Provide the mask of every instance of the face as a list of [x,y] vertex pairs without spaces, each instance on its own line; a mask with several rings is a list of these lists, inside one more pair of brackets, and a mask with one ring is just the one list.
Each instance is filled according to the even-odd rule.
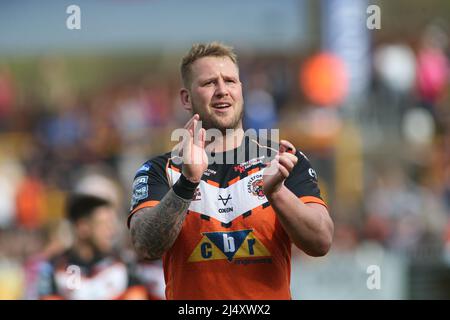
[[181,91],[181,97],[184,107],[192,112],[193,114],[198,113],[205,129],[216,128],[223,132],[227,129],[235,129],[242,128],[243,104],[242,86],[239,77],[238,68],[229,57],[205,57],[197,60],[191,65],[191,83],[189,88],[183,88]]
[[116,212],[111,208],[106,206],[97,208],[86,221],[86,226],[88,230],[86,233],[86,237],[89,242],[98,250],[102,253],[107,253],[111,251],[114,243],[117,236],[117,229]]

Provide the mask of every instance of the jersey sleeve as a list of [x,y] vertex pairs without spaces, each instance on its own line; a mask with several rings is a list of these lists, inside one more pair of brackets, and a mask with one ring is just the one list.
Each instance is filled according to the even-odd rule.
[[318,179],[317,175],[315,171],[312,167],[307,157],[301,152],[297,151],[296,156],[298,157],[298,161],[293,170],[288,177],[285,182],[285,186],[297,196],[301,200],[305,203],[318,203],[323,205],[327,207],[321,196],[319,187],[318,186]]
[[152,207],[158,204],[160,201],[170,189],[167,179],[165,168],[168,160],[166,157],[160,156],[144,163],[138,170],[133,180],[131,202],[130,213],[127,220],[127,224],[129,228],[130,220],[133,214],[140,209],[146,207]]

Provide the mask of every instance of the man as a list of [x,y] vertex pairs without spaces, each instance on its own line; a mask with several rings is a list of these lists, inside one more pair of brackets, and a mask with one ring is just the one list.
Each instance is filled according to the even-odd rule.
[[126,263],[114,250],[113,245],[116,241],[117,231],[116,211],[110,202],[94,195],[72,194],[69,199],[67,205],[67,212],[74,229],[74,242],[72,247],[64,253],[53,258],[48,262],[43,263],[40,267],[38,289],[40,299],[92,300],[97,299],[105,300],[116,299],[145,299],[149,298],[147,290],[133,273],[134,268],[131,263]]
[[[133,243],[139,255],[148,259],[163,258],[167,299],[290,299],[290,259],[292,243],[311,256],[324,256],[328,251],[332,242],[333,224],[318,189],[316,175],[305,156],[296,150],[290,142],[282,140],[278,150],[272,148],[272,142],[252,139],[245,135],[242,127],[243,97],[236,56],[230,48],[218,43],[194,45],[183,59],[181,71],[184,86],[180,92],[181,101],[185,109],[194,115],[185,126],[188,134],[181,143],[182,151],[173,156],[169,153],[153,158],[139,169],[134,180],[131,213],[128,220]],[[206,130],[219,130],[222,134],[209,143]],[[235,161],[222,164],[216,160],[231,159]]]

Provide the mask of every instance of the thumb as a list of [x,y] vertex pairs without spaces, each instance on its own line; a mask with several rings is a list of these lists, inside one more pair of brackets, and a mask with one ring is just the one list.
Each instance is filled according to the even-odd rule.
[[279,156],[276,156],[273,160],[269,162],[268,166],[264,169],[264,174],[270,176],[276,175],[279,171],[278,165],[279,163],[278,158],[279,160]]
[[198,143],[198,144],[203,150],[205,147],[206,131],[204,128],[201,128],[199,132]]

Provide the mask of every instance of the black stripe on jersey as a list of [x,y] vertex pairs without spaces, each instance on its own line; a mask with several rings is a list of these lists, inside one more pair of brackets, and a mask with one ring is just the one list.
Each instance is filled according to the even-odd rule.
[[[243,215],[243,218],[245,218],[249,217],[252,213],[253,210],[250,210],[248,211],[244,213],[243,213],[242,217]],[[262,208],[264,209],[270,206],[270,204],[268,201],[262,204]]]
[[[209,160],[212,161],[211,157],[221,157],[223,164],[212,163],[207,167],[212,172],[216,172],[213,174],[211,173],[203,175],[202,180],[209,180],[218,183],[218,188],[225,188],[229,187],[229,182],[239,177],[242,179],[248,177],[248,172],[256,168],[263,169],[266,165],[276,153],[271,150],[264,147],[266,145],[274,145],[274,142],[270,141],[264,141],[261,146],[256,146],[256,154],[250,155],[251,144],[255,144],[251,140],[250,142],[249,137],[245,137],[241,146],[233,150],[228,151],[224,153],[221,153],[208,155]],[[249,166],[248,162],[262,155],[267,156],[261,160],[265,163],[258,162]],[[234,161],[231,163],[226,164],[227,154],[231,154],[232,152]],[[182,165],[178,165],[171,162],[169,166],[178,169],[181,173]],[[170,158],[170,153],[166,153],[165,156]],[[244,160],[244,162],[237,162],[237,159]],[[244,169],[243,164],[249,167]],[[241,158],[238,154],[243,156]]]
[[222,221],[221,226],[225,228],[230,228],[232,226],[232,222],[227,223],[223,223]]
[[270,205],[270,203],[268,201],[264,203],[263,202],[262,207],[263,209],[269,207]]

